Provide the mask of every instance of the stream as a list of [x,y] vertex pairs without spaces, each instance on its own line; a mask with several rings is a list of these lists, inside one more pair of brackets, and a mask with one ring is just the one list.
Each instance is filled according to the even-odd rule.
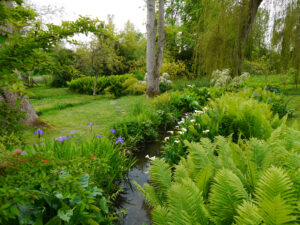
[[134,180],[141,186],[148,181],[149,174],[148,174],[150,163],[150,159],[146,158],[146,155],[158,157],[160,155],[161,147],[161,142],[156,142],[148,144],[143,148],[138,150],[134,155],[137,161],[135,165],[131,169],[128,174],[129,181],[122,184],[124,191],[125,192],[121,194],[120,199],[119,206],[126,209],[127,213],[124,217],[119,220],[121,225],[151,225],[151,211],[147,204],[143,195],[136,187],[133,183]]

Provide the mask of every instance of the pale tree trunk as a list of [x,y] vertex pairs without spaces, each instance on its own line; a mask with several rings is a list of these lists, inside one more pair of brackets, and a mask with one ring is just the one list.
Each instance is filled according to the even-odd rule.
[[97,84],[98,72],[96,72],[95,77],[94,85],[93,92],[93,96],[97,95],[96,94]]
[[159,95],[160,92],[159,87],[159,78],[162,61],[163,55],[163,50],[165,41],[164,28],[164,0],[159,0],[159,18],[158,47],[157,52],[155,55],[156,43],[156,32],[157,22],[155,16],[155,0],[147,0],[147,84],[146,97],[153,97]]

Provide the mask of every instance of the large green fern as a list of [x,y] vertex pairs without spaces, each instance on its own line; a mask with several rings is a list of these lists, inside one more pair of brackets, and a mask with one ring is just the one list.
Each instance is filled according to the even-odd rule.
[[212,186],[210,196],[209,194],[210,207],[214,216],[216,224],[231,224],[233,221],[233,217],[237,214],[236,209],[237,211],[237,206],[245,200],[249,198],[247,193],[243,186],[243,185],[239,178],[231,171],[227,169],[223,169],[218,172],[215,177],[215,182]]
[[272,167],[265,171],[265,172],[259,181],[256,192],[257,202],[261,216],[266,224],[272,224],[276,225],[290,223],[295,222],[296,216],[296,203],[295,192],[293,188],[293,184],[289,178],[285,171],[279,168]]

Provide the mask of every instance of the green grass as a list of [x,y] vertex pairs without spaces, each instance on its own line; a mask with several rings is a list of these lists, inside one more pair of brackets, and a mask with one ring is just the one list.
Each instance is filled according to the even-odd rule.
[[[43,87],[28,89],[32,93],[31,100],[34,108],[37,112],[41,112],[40,118],[52,126],[53,126],[53,129],[44,129],[44,139],[50,139],[65,135],[72,135],[72,133],[76,133],[76,135],[85,135],[91,131],[96,134],[102,134],[108,131],[112,124],[116,121],[123,118],[126,114],[130,112],[134,105],[139,102],[146,103],[145,96],[127,96],[117,99],[109,99],[99,96],[80,95],[69,92],[67,88],[44,88]],[[37,138],[33,135],[34,129],[29,129],[25,131],[25,135],[27,143],[34,143]],[[91,128],[89,125],[91,122],[96,125]]]

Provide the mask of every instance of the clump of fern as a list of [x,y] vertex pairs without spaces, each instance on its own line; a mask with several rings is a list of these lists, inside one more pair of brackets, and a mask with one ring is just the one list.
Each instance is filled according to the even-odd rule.
[[153,207],[152,215],[154,224],[223,224],[258,224],[296,224],[299,219],[300,181],[300,132],[287,127],[283,124],[270,134],[269,138],[262,140],[255,138],[245,140],[239,139],[235,144],[231,137],[225,138],[221,136],[216,137],[213,142],[207,138],[202,138],[200,142],[196,143],[185,142],[189,153],[186,158],[182,158],[179,164],[172,169],[161,159],[154,160],[150,170],[150,183],[138,188],[144,192],[148,203]]

